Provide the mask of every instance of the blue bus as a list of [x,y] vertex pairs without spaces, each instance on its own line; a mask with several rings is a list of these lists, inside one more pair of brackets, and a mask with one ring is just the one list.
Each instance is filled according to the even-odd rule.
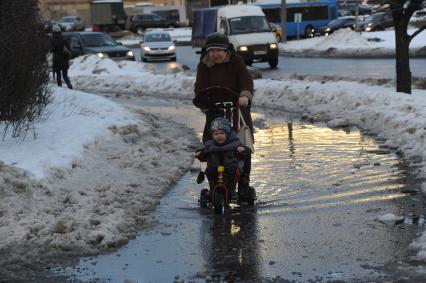
[[[295,36],[312,37],[314,34],[314,29],[325,25],[338,16],[338,8],[336,0],[320,0],[316,1],[308,0],[307,1],[293,2],[287,2],[287,26],[286,33],[287,37],[297,37]],[[260,6],[265,14],[268,21],[281,26],[281,2],[273,2],[269,3],[265,2],[263,3],[256,3],[255,5]],[[295,23],[295,14],[301,14],[301,23]]]

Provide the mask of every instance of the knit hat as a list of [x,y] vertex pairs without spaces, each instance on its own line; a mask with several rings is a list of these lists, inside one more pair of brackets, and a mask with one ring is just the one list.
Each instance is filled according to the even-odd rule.
[[220,117],[215,119],[211,122],[211,131],[212,133],[217,130],[222,130],[227,134],[225,135],[229,136],[231,132],[231,127],[230,123],[227,119]]
[[205,41],[204,46],[207,52],[208,50],[214,49],[227,50],[230,46],[229,40],[227,36],[223,34],[216,32],[215,32],[208,35]]

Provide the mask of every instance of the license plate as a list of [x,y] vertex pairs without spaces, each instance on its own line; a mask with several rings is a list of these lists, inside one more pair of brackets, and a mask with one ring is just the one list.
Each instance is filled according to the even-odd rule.
[[262,55],[267,54],[267,51],[263,50],[256,50],[258,51],[254,51],[254,55]]

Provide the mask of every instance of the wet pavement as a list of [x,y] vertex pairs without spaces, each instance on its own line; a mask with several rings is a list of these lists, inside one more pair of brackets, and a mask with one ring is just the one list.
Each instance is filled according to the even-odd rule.
[[[379,140],[374,140],[354,128],[332,130],[321,124],[312,124],[301,122],[289,114],[258,109],[256,117],[256,149],[252,163],[252,185],[256,187],[258,199],[255,208],[234,206],[224,215],[215,215],[212,209],[199,209],[197,201],[200,190],[208,184],[196,185],[197,170],[188,172],[162,200],[155,213],[157,225],[141,233],[116,253],[81,259],[79,265],[67,268],[65,274],[76,281],[91,282],[160,282],[204,282],[209,281],[224,282],[288,282],[383,282],[401,278],[398,268],[404,268],[413,252],[407,247],[423,229],[423,215],[424,201],[419,193],[421,182],[415,177],[416,169],[414,164],[409,165]],[[143,109],[184,119],[189,110],[187,106],[169,107],[165,106],[155,107],[153,103],[145,102]],[[402,218],[387,221],[383,216],[391,213]]]

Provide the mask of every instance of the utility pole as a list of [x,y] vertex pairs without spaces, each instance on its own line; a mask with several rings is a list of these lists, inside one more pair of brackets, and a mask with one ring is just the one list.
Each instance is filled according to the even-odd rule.
[[355,17],[355,21],[356,31],[359,31],[357,32],[361,33],[361,30],[359,26],[359,1],[357,0],[356,3]]
[[287,28],[287,9],[286,0],[281,0],[281,23],[282,35],[281,42],[284,43],[287,41],[286,26]]

